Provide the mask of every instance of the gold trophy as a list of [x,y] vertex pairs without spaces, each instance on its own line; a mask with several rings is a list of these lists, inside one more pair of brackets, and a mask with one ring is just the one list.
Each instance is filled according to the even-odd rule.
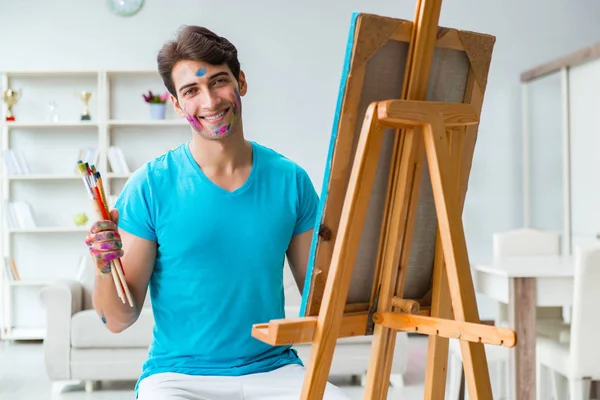
[[81,99],[84,103],[84,107],[83,112],[81,116],[81,120],[91,120],[91,116],[89,114],[89,108],[88,103],[92,93],[87,91],[81,91],[79,94]]
[[3,93],[3,101],[7,104],[7,108],[6,121],[15,121],[15,118],[12,112],[12,108],[18,101],[20,97],[20,91],[18,92],[14,90],[10,89],[6,89]]

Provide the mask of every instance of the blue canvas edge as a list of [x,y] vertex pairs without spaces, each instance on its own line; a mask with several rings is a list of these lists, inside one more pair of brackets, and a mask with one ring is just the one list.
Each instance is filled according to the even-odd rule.
[[355,34],[356,22],[360,13],[353,11],[351,19],[341,80],[339,89],[335,115],[330,142],[324,177],[317,216],[310,251],[301,304],[299,314],[300,318],[305,315],[306,309],[311,283],[315,259],[316,247],[318,240],[319,230],[328,193],[328,187],[331,170],[331,165],[333,153],[337,136],[341,109],[345,92],[347,79],[349,73]]

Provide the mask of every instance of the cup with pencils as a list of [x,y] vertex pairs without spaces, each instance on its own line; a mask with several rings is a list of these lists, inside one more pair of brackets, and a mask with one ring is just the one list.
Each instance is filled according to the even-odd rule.
[[[77,164],[78,169],[82,175],[83,181],[93,209],[97,219],[110,220],[109,212],[100,172],[96,170],[95,166],[84,162],[80,160]],[[122,265],[120,259],[111,260],[111,272],[117,293],[124,304],[127,301],[130,306],[133,307],[133,302],[131,294],[125,279]]]

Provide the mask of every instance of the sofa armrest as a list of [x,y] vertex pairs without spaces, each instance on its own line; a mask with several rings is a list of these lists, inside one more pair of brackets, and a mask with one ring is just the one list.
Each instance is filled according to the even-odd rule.
[[74,314],[82,310],[83,300],[83,287],[79,282],[72,280],[61,280],[43,288],[40,294],[41,300],[46,312],[46,335],[44,342],[45,363],[48,376],[52,380],[71,380],[70,372],[71,330],[71,319]]

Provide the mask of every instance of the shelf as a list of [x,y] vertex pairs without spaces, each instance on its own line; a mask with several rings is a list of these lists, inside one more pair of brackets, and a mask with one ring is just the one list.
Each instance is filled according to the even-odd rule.
[[184,126],[189,125],[187,121],[183,119],[167,119],[165,120],[140,120],[136,121],[118,120],[110,120],[107,124],[111,127],[139,127],[162,126]]
[[41,340],[45,338],[46,334],[46,329],[40,328],[13,328],[10,333],[2,337],[2,339],[7,340]]
[[53,281],[47,280],[42,280],[24,279],[26,280],[9,281],[8,284],[10,286],[44,286],[49,285],[53,283]]
[[72,121],[50,122],[25,122],[16,121],[12,122],[6,122],[5,125],[8,128],[37,128],[35,129],[44,128],[70,128],[93,127],[97,127],[100,125],[96,122],[86,121]]
[[87,77],[92,77],[96,78],[99,73],[97,70],[91,70],[87,71],[83,70],[36,70],[32,70],[30,71],[3,71],[3,73],[7,74],[9,78],[46,77]]
[[113,70],[107,71],[107,76],[112,77],[110,76],[119,75],[126,75],[130,74],[135,75],[148,75],[152,76],[161,77],[160,76],[157,70],[146,70],[148,69],[140,70],[131,70],[123,69],[121,70]]
[[11,175],[5,176],[5,178],[12,181],[13,180],[71,180],[76,179],[80,180],[82,179],[81,175],[77,175],[73,174],[74,175],[46,174],[24,174],[22,175]]
[[39,227],[35,228],[16,228],[18,229],[13,228],[8,230],[8,232],[16,234],[21,233],[69,233],[86,232],[90,229],[87,227]]
[[[53,180],[82,180],[81,175],[40,174],[25,174],[21,175],[14,175],[4,176],[4,178],[10,181],[23,181],[30,180],[28,181]],[[116,179],[126,179],[130,177],[132,173],[114,173],[110,172],[101,175],[105,178]]]

